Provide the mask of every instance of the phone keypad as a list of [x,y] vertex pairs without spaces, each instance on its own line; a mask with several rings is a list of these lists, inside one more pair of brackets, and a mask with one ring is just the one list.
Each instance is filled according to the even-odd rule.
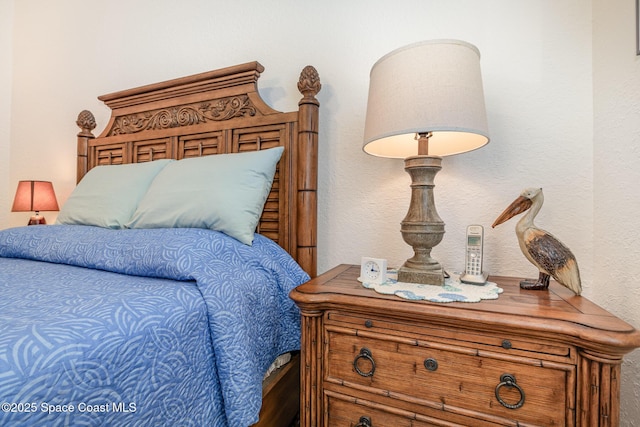
[[471,247],[467,249],[467,258],[466,273],[473,275],[480,275],[482,272],[482,266],[481,253],[480,248],[471,248]]

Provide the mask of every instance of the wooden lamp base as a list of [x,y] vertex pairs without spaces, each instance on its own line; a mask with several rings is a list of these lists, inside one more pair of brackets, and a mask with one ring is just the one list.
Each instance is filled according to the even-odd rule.
[[444,270],[438,261],[431,257],[431,249],[440,243],[444,235],[444,223],[440,218],[435,207],[433,192],[435,175],[441,168],[442,157],[425,155],[418,155],[405,158],[405,169],[412,179],[411,188],[411,200],[409,210],[401,225],[401,231],[404,241],[414,248],[414,256],[408,259],[398,271],[398,281],[403,282],[438,285],[444,285]]

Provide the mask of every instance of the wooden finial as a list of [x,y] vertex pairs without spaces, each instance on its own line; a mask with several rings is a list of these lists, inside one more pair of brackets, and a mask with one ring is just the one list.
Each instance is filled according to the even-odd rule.
[[80,136],[93,137],[92,130],[96,128],[96,123],[94,115],[88,110],[84,110],[79,113],[76,123],[81,130],[81,132],[77,135]]
[[320,90],[321,86],[319,75],[316,69],[312,66],[308,65],[302,70],[298,84],[298,88],[300,92],[304,95],[305,100],[314,99]]

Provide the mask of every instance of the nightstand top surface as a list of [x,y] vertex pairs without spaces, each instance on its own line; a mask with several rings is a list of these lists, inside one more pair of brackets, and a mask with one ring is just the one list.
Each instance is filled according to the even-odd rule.
[[519,288],[519,278],[490,276],[489,280],[498,284],[505,291],[495,300],[485,300],[475,303],[439,303],[407,300],[393,295],[384,295],[363,287],[357,278],[361,269],[355,265],[340,265],[293,290],[291,296],[304,312],[338,309],[380,314],[391,313],[395,316],[438,324],[458,324],[462,318],[470,325],[476,323],[495,330],[525,332],[537,337],[553,336],[559,333],[574,340],[576,345],[591,343],[594,351],[614,352],[622,355],[640,346],[640,332],[633,327],[587,299],[552,281],[548,291],[523,290]]

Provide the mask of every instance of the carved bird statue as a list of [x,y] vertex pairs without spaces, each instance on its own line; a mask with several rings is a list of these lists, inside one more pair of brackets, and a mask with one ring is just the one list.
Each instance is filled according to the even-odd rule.
[[550,275],[559,283],[579,295],[582,290],[580,276],[576,258],[566,246],[551,234],[536,227],[533,221],[543,205],[544,198],[542,188],[526,188],[519,197],[512,202],[492,224],[492,229],[516,215],[528,211],[518,222],[516,226],[516,233],[521,250],[526,258],[539,269],[539,277],[537,281],[527,280],[520,281],[520,287],[524,289],[548,289]]

